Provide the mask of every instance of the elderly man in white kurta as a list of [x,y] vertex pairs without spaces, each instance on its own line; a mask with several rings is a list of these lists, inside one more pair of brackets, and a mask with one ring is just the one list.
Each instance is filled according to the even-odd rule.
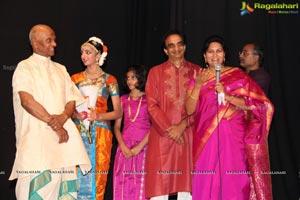
[[48,25],[35,25],[30,32],[30,40],[33,50],[33,55],[19,63],[14,73],[12,82],[13,90],[13,101],[15,117],[16,131],[16,145],[17,149],[16,156],[10,180],[18,178],[16,189],[16,193],[17,199],[76,199],[77,195],[77,171],[76,166],[80,166],[82,173],[87,173],[91,168],[91,164],[80,136],[75,125],[70,118],[74,112],[75,102],[81,102],[83,98],[77,88],[73,83],[64,66],[51,60],[56,45],[54,32]]

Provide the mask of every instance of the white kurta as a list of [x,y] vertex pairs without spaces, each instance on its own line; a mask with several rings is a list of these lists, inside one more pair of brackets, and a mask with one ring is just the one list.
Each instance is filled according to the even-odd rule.
[[50,114],[61,114],[69,101],[75,101],[79,103],[83,102],[83,98],[77,88],[71,80],[69,75],[64,66],[58,63],[51,61],[51,59],[35,54],[34,54],[27,59],[20,62],[17,67],[14,73],[12,82],[13,90],[13,101],[15,117],[16,131],[16,144],[17,152],[12,172],[9,179],[11,180],[31,174],[37,174],[45,170],[58,169],[71,166],[79,165],[83,173],[88,172],[91,168],[91,164],[79,133],[75,125],[69,118],[63,126],[68,131],[69,139],[67,143],[58,144],[58,135],[48,125],[30,114],[21,106],[20,98],[18,92],[24,91],[32,95],[36,101],[40,103]]

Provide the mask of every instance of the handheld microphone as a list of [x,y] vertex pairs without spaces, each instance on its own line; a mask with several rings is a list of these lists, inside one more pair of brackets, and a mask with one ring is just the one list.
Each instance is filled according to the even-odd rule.
[[[219,105],[223,104],[224,106],[225,104],[225,96],[223,92],[219,93],[217,92],[217,127],[217,136],[218,142],[217,146],[218,156],[218,162],[220,177],[219,175],[220,183],[220,199],[222,200],[222,179],[223,181],[222,174],[221,170],[222,168],[221,164],[220,145],[220,132],[219,121],[220,123],[219,114]],[[216,64],[215,66],[216,78],[216,83],[219,83],[220,81],[220,76],[221,66],[220,64]]]
[[215,66],[216,76],[216,83],[219,83],[220,79],[220,77],[221,65],[220,64],[216,64]]

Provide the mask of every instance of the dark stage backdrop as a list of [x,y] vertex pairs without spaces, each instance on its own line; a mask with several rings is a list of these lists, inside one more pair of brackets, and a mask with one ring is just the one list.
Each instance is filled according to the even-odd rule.
[[[298,4],[297,0],[275,1],[262,0],[245,2],[238,0],[226,0],[222,1],[210,0],[117,0],[105,1],[99,0],[81,1],[75,0],[67,2],[56,0],[44,3],[36,0],[18,1],[1,0],[0,5],[0,45],[0,78],[1,82],[0,111],[1,116],[0,163],[0,199],[14,199],[14,182],[8,181],[15,154],[14,118],[12,104],[12,96],[11,79],[17,63],[31,55],[31,51],[28,40],[28,33],[31,27],[38,23],[45,23],[53,27],[57,35],[57,48],[56,55],[53,59],[65,65],[70,75],[84,69],[80,59],[80,45],[91,36],[97,36],[103,39],[109,48],[108,55],[104,70],[116,76],[120,81],[128,65],[133,64],[143,64],[149,68],[164,61],[165,57],[161,48],[160,38],[169,28],[175,28],[185,32],[187,39],[187,58],[195,63],[203,65],[201,50],[204,39],[211,34],[218,34],[224,37],[228,47],[227,64],[238,66],[238,52],[244,43],[251,40],[259,42],[264,47],[265,57],[264,67],[270,72],[272,78],[270,98],[275,106],[275,112],[269,138],[269,146],[272,172],[273,194],[275,200],[299,199],[300,193],[300,182],[299,178],[300,164],[300,139],[298,127],[300,110],[298,102],[299,92],[297,81],[299,74],[300,16],[298,7],[293,9],[265,9],[254,7],[254,3],[267,4]],[[105,199],[112,200],[111,170]],[[248,9],[242,5],[249,2],[248,14],[240,15]],[[113,155],[117,145],[115,141],[113,151]]]

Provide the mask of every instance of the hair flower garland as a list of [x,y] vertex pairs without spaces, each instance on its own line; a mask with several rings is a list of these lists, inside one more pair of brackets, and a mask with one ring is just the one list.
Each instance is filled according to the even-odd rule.
[[[90,44],[93,44],[95,47],[97,49],[101,52],[101,55],[98,62],[100,67],[101,66],[103,65],[106,58],[108,54],[108,52],[107,54],[108,49],[106,45],[105,46],[102,40],[100,38],[93,36],[94,37],[90,37],[88,41],[92,43]],[[102,49],[102,53],[101,50],[101,48],[100,50],[98,46],[101,45]],[[94,44],[95,42],[98,44]]]

